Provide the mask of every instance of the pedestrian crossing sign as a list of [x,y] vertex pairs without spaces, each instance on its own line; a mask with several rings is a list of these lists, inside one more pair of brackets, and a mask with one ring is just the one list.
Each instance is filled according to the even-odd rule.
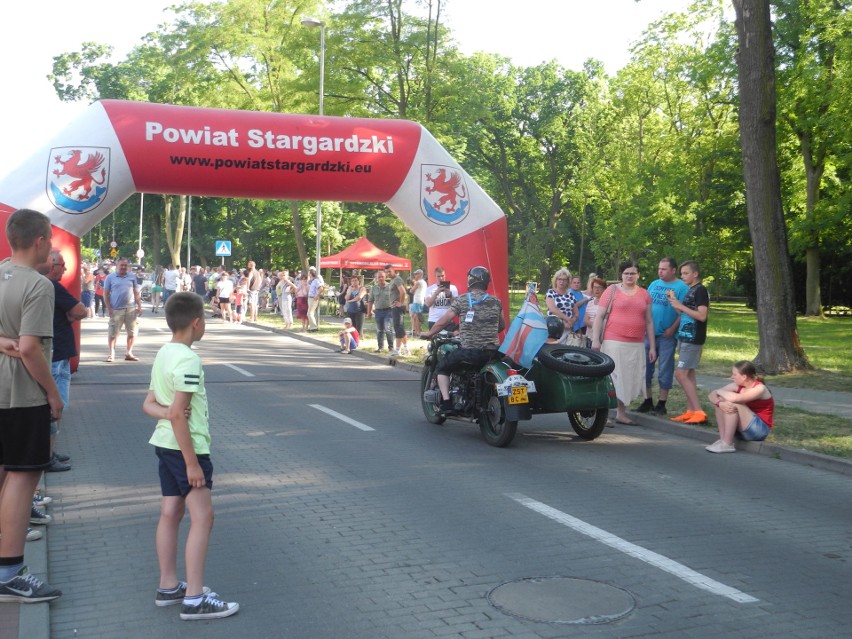
[[231,241],[217,240],[215,244],[216,250],[215,255],[218,257],[224,257],[231,256]]

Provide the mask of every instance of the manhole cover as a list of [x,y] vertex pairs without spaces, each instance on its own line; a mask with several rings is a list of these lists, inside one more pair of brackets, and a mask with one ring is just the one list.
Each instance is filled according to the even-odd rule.
[[597,581],[567,577],[523,578],[493,588],[487,595],[489,603],[506,614],[532,621],[563,624],[599,624],[612,622],[627,616],[635,607],[635,601],[632,595],[625,590]]

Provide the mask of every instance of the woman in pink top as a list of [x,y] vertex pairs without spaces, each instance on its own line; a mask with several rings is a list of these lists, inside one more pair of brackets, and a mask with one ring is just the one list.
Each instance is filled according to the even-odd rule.
[[[604,352],[615,361],[615,369],[611,375],[617,396],[616,424],[636,424],[626,416],[626,406],[638,396],[645,393],[644,378],[647,361],[653,362],[656,358],[655,334],[651,312],[651,299],[647,290],[637,285],[639,270],[635,261],[627,260],[619,266],[621,282],[610,287],[601,295],[592,333],[592,349]],[[644,341],[647,334],[650,348],[646,361]],[[604,321],[606,325],[602,333]]]

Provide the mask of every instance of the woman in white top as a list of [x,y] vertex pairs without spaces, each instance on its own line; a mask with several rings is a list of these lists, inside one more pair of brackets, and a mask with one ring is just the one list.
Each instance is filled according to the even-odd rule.
[[575,298],[569,287],[572,275],[567,268],[561,268],[553,275],[552,286],[546,293],[545,300],[548,316],[554,316],[563,321],[564,328],[562,337],[559,341],[565,345],[567,338],[573,331]]
[[425,309],[425,301],[427,285],[423,277],[423,272],[421,268],[413,272],[413,281],[409,291],[411,298],[411,303],[409,307],[409,311],[412,323],[412,335],[416,336],[420,334],[421,330],[421,315]]
[[231,308],[231,296],[234,291],[234,281],[225,273],[223,273],[216,285],[216,294],[219,300],[219,305],[223,321],[233,322],[233,314]]
[[296,286],[289,277],[289,272],[285,269],[279,273],[279,280],[275,290],[278,297],[278,302],[285,329],[291,329],[293,322],[292,304],[293,300],[292,296],[296,291]]

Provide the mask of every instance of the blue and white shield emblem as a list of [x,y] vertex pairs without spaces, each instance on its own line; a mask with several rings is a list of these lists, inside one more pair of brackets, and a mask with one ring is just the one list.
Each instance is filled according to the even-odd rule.
[[430,164],[422,164],[421,169],[421,210],[428,219],[437,224],[449,226],[460,222],[470,213],[470,202],[468,188],[462,171],[454,167]]
[[47,195],[56,208],[72,215],[84,214],[94,209],[102,203],[108,191],[110,155],[110,149],[106,147],[59,147],[51,149],[47,172]]

